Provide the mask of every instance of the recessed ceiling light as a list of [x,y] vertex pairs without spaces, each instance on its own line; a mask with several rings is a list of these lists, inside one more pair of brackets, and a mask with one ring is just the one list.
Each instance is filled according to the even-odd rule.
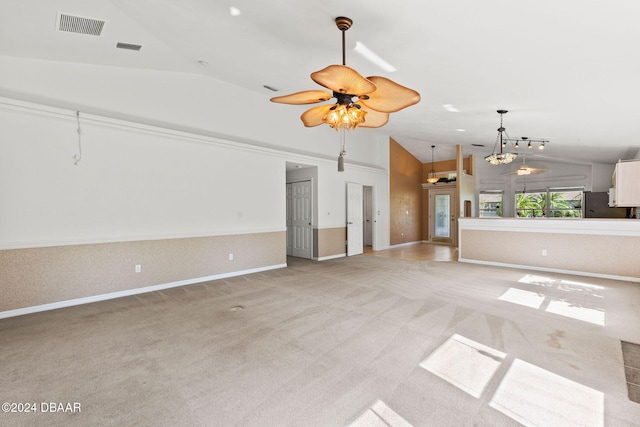
[[393,72],[397,71],[397,69],[378,55],[372,51],[366,46],[362,43],[356,40],[356,44],[354,50],[368,60],[380,67],[384,70],[388,72]]
[[459,111],[456,107],[451,104],[443,104],[442,107],[446,110],[450,112],[459,112]]
[[241,10],[235,7],[231,6],[229,9],[230,11],[230,15],[233,16],[237,16],[241,15]]
[[456,131],[461,132],[466,132],[466,129],[465,129],[460,128],[456,129]]

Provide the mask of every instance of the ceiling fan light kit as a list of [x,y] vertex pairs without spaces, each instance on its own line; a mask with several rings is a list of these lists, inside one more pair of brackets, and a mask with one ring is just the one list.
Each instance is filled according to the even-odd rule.
[[[497,129],[498,133],[493,151],[490,155],[485,156],[484,159],[491,164],[498,165],[509,164],[518,157],[518,150],[520,146],[520,143],[526,144],[528,149],[532,148],[534,143],[540,144],[538,148],[542,151],[549,140],[535,139],[531,139],[527,137],[513,138],[509,137],[503,125],[503,115],[509,111],[507,110],[497,110],[497,113],[500,114],[500,127]],[[508,145],[513,147],[513,151],[508,151]]]
[[523,158],[522,164],[518,169],[502,173],[500,175],[516,175],[520,177],[524,177],[525,178],[530,175],[535,175],[543,173],[547,171],[547,168],[537,167],[533,167],[526,164],[526,155],[522,155],[522,160]]
[[385,125],[389,119],[389,114],[418,103],[420,99],[419,93],[383,77],[378,76],[364,77],[355,70],[346,66],[345,33],[354,22],[348,17],[336,17],[335,22],[342,35],[342,65],[330,65],[321,70],[311,73],[311,79],[332,92],[324,90],[309,90],[271,98],[271,102],[297,105],[317,103],[335,99],[336,103],[317,106],[306,111],[300,116],[304,126],[311,127],[326,124],[337,131],[342,131],[341,150],[338,160],[338,172],[344,171],[345,141],[343,132],[361,127],[377,128]]

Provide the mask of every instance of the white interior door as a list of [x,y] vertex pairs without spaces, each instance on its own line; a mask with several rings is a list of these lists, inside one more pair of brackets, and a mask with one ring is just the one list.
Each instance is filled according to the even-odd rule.
[[311,259],[312,255],[312,225],[311,181],[302,181],[300,182],[295,182],[291,184],[291,234],[292,242],[291,255],[297,257]]
[[357,255],[363,253],[363,188],[362,184],[347,183],[347,256]]

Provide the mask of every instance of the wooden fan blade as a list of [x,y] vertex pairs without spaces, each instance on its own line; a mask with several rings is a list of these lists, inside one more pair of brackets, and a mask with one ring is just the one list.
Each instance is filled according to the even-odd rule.
[[364,127],[375,128],[384,126],[388,122],[389,118],[389,113],[372,110],[362,106],[362,109],[367,112],[365,117],[365,121],[357,127]]
[[321,102],[326,101],[332,98],[332,93],[326,91],[320,90],[310,90],[293,93],[289,95],[274,97],[270,99],[271,102],[300,105],[305,104],[309,104]]
[[377,76],[372,76],[367,78],[377,86],[376,92],[368,93],[364,92],[362,93],[368,95],[369,99],[361,99],[357,102],[376,111],[389,113],[398,111],[419,102],[421,98],[419,93],[413,90],[396,83],[386,78]]
[[351,68],[343,65],[330,65],[322,70],[312,73],[311,78],[317,83],[337,93],[350,94],[356,95],[359,94],[367,94],[376,91],[376,85]]
[[324,123],[323,118],[328,114],[330,110],[335,104],[328,104],[314,107],[306,111],[301,115],[301,119],[305,127],[312,127],[320,125]]

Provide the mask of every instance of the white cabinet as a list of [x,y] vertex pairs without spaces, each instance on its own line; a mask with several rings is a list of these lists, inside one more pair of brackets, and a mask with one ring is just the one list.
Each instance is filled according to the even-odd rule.
[[640,207],[640,160],[636,161],[627,161],[617,163],[612,177],[612,187],[609,191],[609,206],[614,207]]

